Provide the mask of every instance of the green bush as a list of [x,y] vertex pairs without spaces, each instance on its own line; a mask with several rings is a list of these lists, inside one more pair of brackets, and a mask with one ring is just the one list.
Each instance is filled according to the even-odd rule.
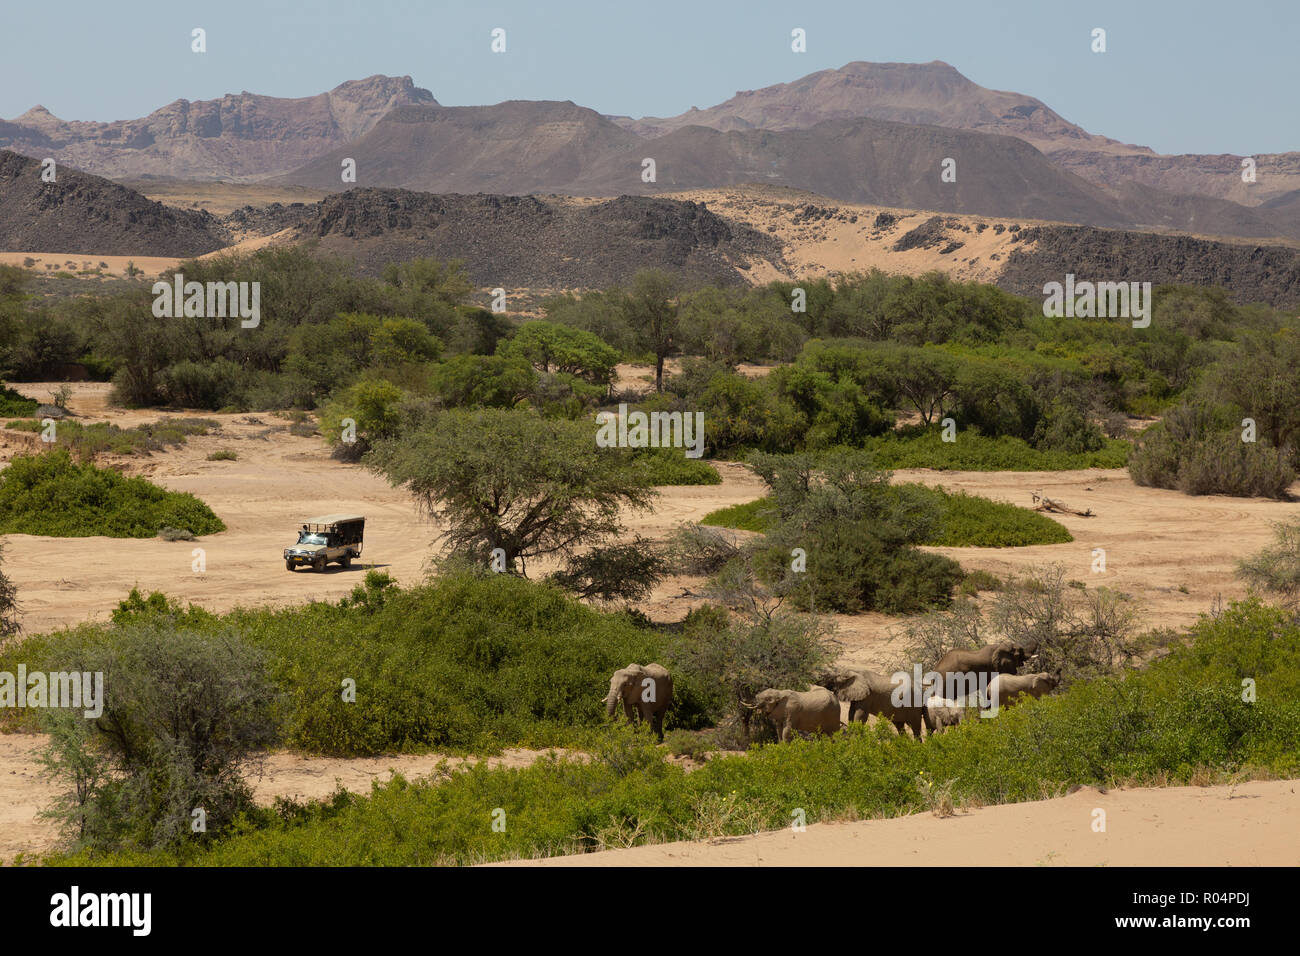
[[73,461],[67,450],[58,448],[39,455],[15,457],[0,475],[0,533],[72,537],[95,536],[153,538],[164,527],[183,529],[199,536],[225,531],[225,525],[203,502],[191,494],[167,491],[139,477],[127,478],[116,471]]
[[119,630],[107,641],[71,641],[65,660],[68,671],[103,675],[97,716],[53,709],[41,713],[52,736],[45,752],[45,764],[69,791],[69,799],[55,811],[73,845],[102,849],[129,847],[157,849],[194,841],[193,810],[203,808],[205,828],[196,838],[209,839],[231,823],[237,814],[253,809],[252,792],[244,772],[259,765],[259,753],[277,741],[276,692],[266,679],[263,657],[232,632],[204,633],[159,619]]
[[[939,527],[937,532],[926,537],[921,544],[940,546],[1016,547],[1043,544],[1067,543],[1073,540],[1068,530],[1058,522],[1037,512],[1007,503],[998,502],[961,492],[951,494],[942,489],[910,484],[919,494],[932,500],[940,509]],[[764,533],[773,526],[775,513],[773,500],[769,496],[750,502],[731,506],[711,512],[702,519],[699,524]]]
[[1127,461],[1130,443],[1120,439],[1107,439],[1103,447],[1096,452],[1078,453],[1037,449],[1022,439],[1006,435],[994,438],[983,435],[972,429],[958,431],[954,442],[943,442],[940,428],[904,429],[892,434],[866,441],[863,446],[873,454],[880,468],[929,468],[945,470],[992,471],[1030,471],[1073,470],[1091,468],[1123,468]]
[[11,388],[0,384],[0,416],[30,416],[36,413],[39,403],[35,400],[26,398]]
[[[19,622],[19,606],[16,588],[0,566],[0,644],[8,638],[19,633],[21,629]],[[2,565],[4,546],[0,541],[0,565]]]
[[[689,774],[640,750],[631,737],[601,748],[608,756],[588,762],[547,756],[526,769],[489,769],[481,763],[442,780],[414,783],[398,778],[363,797],[341,794],[321,803],[287,806],[250,817],[246,829],[197,854],[74,856],[56,862],[123,864],[192,862],[207,865],[294,866],[463,864],[659,841],[714,838],[788,826],[793,808],[802,808],[809,822],[914,814],[928,807],[929,782],[948,784],[956,805],[1021,802],[1066,792],[1073,785],[1107,786],[1188,781],[1207,770],[1224,777],[1253,771],[1289,776],[1300,772],[1300,627],[1271,609],[1247,603],[1191,628],[1189,646],[1139,672],[1074,684],[1067,692],[1006,709],[993,719],[975,719],[922,742],[884,727],[852,727],[840,736],[761,747],[742,757],[719,756]],[[1258,679],[1258,701],[1244,701],[1240,681],[1246,675]],[[489,825],[497,808],[504,810],[509,824],[502,833]]]
[[647,483],[653,487],[721,484],[722,479],[716,469],[704,460],[687,458],[680,448],[652,448],[637,451],[633,457],[634,466],[643,470],[647,477]]
[[1269,598],[1284,607],[1292,610],[1300,609],[1300,519],[1274,525],[1274,541],[1264,549],[1238,562],[1237,573],[1254,592],[1261,592]]
[[1275,447],[1262,437],[1256,442],[1243,442],[1239,415],[1231,407],[1195,402],[1173,408],[1162,421],[1148,428],[1136,439],[1129,466],[1131,476],[1136,484],[1178,490],[1191,495],[1223,494],[1245,497],[1284,498],[1297,473],[1288,461],[1288,453]]
[[740,554],[740,547],[734,536],[698,524],[682,523],[677,526],[670,535],[666,550],[669,565],[674,573],[690,575],[710,575],[716,573]]
[[[641,627],[629,615],[599,612],[563,594],[558,588],[507,574],[461,572],[411,590],[400,590],[377,571],[339,604],[319,603],[280,609],[239,609],[219,616],[193,609],[186,612],[160,595],[130,597],[114,616],[114,625],[87,627],[85,641],[111,642],[117,629],[163,619],[205,632],[234,631],[265,656],[268,675],[286,697],[282,736],[287,745],[310,752],[344,756],[441,750],[491,752],[505,746],[581,746],[604,720],[603,701],[611,673],[629,663],[662,660],[667,639],[660,631]],[[702,727],[713,718],[701,709],[688,680],[678,681],[668,726]],[[39,657],[56,671],[67,640],[58,634],[25,640],[22,659],[32,668]],[[356,702],[343,700],[346,679],[355,680]],[[13,661],[0,653],[0,670]]]
[[870,454],[850,448],[821,453],[778,456],[752,452],[749,462],[773,492],[775,523],[755,550],[754,567],[759,578],[776,591],[793,599],[796,608],[819,611],[909,613],[948,603],[963,574],[958,564],[948,558],[920,551],[917,546],[939,532],[942,509],[936,495],[916,486],[890,486],[888,473],[874,468]]
[[1056,521],[1040,513],[1004,502],[997,502],[963,492],[951,494],[941,488],[925,489],[925,493],[936,495],[941,512],[938,533],[928,537],[923,543],[938,546],[1018,547],[1034,545],[1066,543],[1074,540],[1068,529]]
[[359,460],[377,441],[397,434],[400,422],[399,408],[405,393],[397,386],[385,380],[366,380],[341,390],[322,410],[320,417],[320,431],[338,455],[348,460]]

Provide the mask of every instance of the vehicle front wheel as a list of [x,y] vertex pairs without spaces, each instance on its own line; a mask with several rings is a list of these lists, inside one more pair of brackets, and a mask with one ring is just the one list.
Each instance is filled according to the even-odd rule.
[[318,560],[313,563],[313,570],[319,573],[325,570],[326,563],[322,560]]
[[287,570],[292,572],[295,567],[293,560],[286,560],[285,565]]

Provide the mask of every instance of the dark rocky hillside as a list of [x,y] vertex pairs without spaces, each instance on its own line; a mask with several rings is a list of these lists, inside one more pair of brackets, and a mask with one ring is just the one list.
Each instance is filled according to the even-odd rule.
[[[625,281],[642,268],[663,268],[693,280],[729,284],[743,283],[743,271],[756,261],[780,262],[779,246],[773,239],[710,212],[703,204],[658,198],[624,196],[604,202],[580,203],[555,197],[435,194],[389,189],[356,189],[323,200],[298,222],[298,237],[317,240],[322,249],[355,260],[365,273],[378,274],[386,263],[420,257],[463,260],[470,277],[481,286],[545,288],[600,287]],[[282,206],[280,222],[289,223],[303,212]]]
[[997,284],[1013,293],[1040,298],[1046,281],[1063,281],[1067,272],[1076,275],[1076,280],[1169,283],[1223,286],[1237,302],[1265,302],[1278,307],[1300,306],[1300,250],[1286,247],[1215,242],[1182,236],[1168,236],[1067,226],[1033,227],[1022,232],[1023,247],[1012,252]]
[[42,182],[40,161],[0,149],[0,249],[7,251],[53,252],[86,255],[194,256],[219,249],[230,241],[225,229],[211,213],[181,210],[150,200],[137,192],[97,176],[59,165],[55,183]]

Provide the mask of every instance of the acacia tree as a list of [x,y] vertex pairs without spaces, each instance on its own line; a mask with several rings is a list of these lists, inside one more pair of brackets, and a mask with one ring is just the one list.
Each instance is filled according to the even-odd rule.
[[426,513],[447,525],[442,537],[445,553],[488,565],[496,548],[504,552],[506,569],[526,573],[526,561],[548,555],[572,559],[580,549],[614,539],[623,533],[620,509],[647,509],[656,494],[625,450],[597,448],[591,423],[546,419],[532,411],[479,409],[443,411],[429,426],[377,443],[367,461],[393,484],[408,487]]
[[634,276],[626,300],[625,311],[636,332],[640,345],[655,353],[656,361],[656,391],[663,392],[663,372],[665,360],[674,350],[679,321],[679,304],[677,300],[681,290],[679,280],[671,274],[660,270],[642,270]]
[[[266,748],[280,741],[277,717],[284,702],[267,676],[266,657],[231,629],[214,632],[181,624],[172,614],[155,613],[114,631],[110,638],[90,633],[70,644],[63,670],[102,675],[99,715],[88,719],[79,713],[52,709],[41,716],[50,738],[39,760],[48,772],[64,789],[48,815],[61,821],[72,848],[157,850],[213,837],[255,806],[247,778],[260,773]],[[195,808],[203,808],[207,837],[196,836],[191,829]]]
[[1237,573],[1255,591],[1262,592],[1277,603],[1293,613],[1300,613],[1300,520],[1294,520],[1274,525],[1274,540],[1271,545],[1245,559],[1238,562]]
[[510,357],[523,357],[542,374],[561,373],[574,375],[596,385],[608,385],[613,377],[619,354],[593,333],[556,323],[536,321],[522,323],[509,341],[498,346],[498,354]]

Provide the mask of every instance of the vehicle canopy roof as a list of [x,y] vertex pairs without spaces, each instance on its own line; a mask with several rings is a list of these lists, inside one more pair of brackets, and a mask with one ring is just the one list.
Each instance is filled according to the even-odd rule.
[[310,525],[335,525],[357,523],[365,522],[364,516],[347,514],[329,514],[306,519],[305,524]]

